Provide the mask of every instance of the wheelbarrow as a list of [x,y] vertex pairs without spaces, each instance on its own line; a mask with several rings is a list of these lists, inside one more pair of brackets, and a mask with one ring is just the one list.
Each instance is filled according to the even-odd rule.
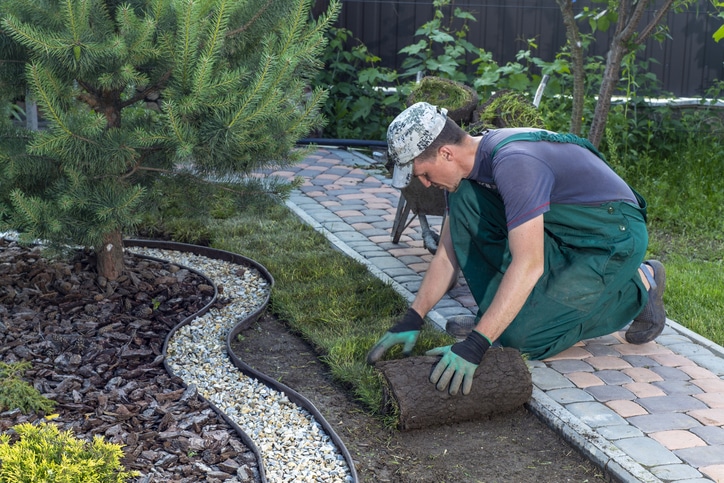
[[[439,240],[439,234],[430,228],[427,216],[442,216],[444,225],[446,214],[446,203],[444,191],[435,187],[425,188],[418,179],[413,177],[409,185],[401,190],[395,219],[392,230],[392,243],[398,243],[403,232],[417,216],[419,219],[424,247],[433,254],[436,252]],[[412,217],[409,216],[412,211]]]

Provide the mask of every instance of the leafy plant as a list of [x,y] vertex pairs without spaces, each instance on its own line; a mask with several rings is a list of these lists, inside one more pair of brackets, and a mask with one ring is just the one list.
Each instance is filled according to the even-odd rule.
[[[433,18],[416,30],[415,35],[424,37],[414,44],[402,48],[399,53],[408,55],[401,65],[404,70],[402,76],[415,77],[420,73],[427,75],[432,75],[458,81],[468,81],[467,76],[463,67],[466,63],[466,54],[475,53],[477,49],[466,38],[469,28],[468,22],[476,22],[476,18],[469,12],[463,10],[458,7],[454,8],[449,22],[445,25],[445,15],[441,8],[452,4],[451,0],[434,0],[432,4],[435,8]],[[457,27],[453,24],[456,19],[460,23]]]
[[[721,9],[724,7],[724,3],[717,0],[712,0],[712,5],[717,9],[717,13],[716,17],[723,21],[724,21],[724,11]],[[718,43],[724,36],[724,25],[721,25],[712,35],[713,39]]]
[[119,445],[105,442],[101,436],[95,436],[92,443],[75,438],[70,431],[60,431],[55,425],[43,423],[36,426],[29,423],[25,423],[12,427],[20,439],[13,443],[9,434],[0,434],[0,483],[23,483],[46,482],[81,483],[123,483],[129,478],[139,475],[136,471],[125,472],[120,462],[123,452]]
[[11,363],[0,362],[0,412],[17,408],[26,414],[33,412],[41,412],[48,413],[52,411],[55,406],[56,402],[41,395],[39,391],[25,381],[21,380],[21,375],[31,367],[30,362],[24,361],[23,362]]
[[322,57],[327,69],[320,71],[312,83],[315,87],[327,89],[329,94],[322,111],[328,121],[322,133],[329,138],[380,140],[385,140],[387,126],[398,113],[404,109],[404,98],[409,89],[399,85],[397,73],[391,69],[379,67],[380,58],[371,53],[365,45],[354,39],[349,29],[330,28],[328,35],[328,45]]
[[[528,50],[520,50],[516,56],[516,62],[509,62],[501,66],[493,60],[492,54],[482,49],[477,49],[478,57],[471,62],[477,67],[471,82],[483,99],[502,89],[511,90],[530,95],[537,87],[542,74],[553,74],[562,75],[567,72],[567,65],[559,60],[553,63],[546,63],[541,59],[533,56],[531,51],[537,47],[534,39],[528,39]],[[535,74],[532,70],[540,67],[541,74]]]

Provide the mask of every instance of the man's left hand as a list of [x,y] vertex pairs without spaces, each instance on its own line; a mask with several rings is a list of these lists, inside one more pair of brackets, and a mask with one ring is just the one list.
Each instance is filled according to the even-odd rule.
[[474,329],[464,341],[448,346],[440,347],[427,351],[425,355],[443,355],[442,359],[437,364],[430,377],[430,382],[436,384],[436,388],[441,391],[449,387],[449,394],[456,395],[462,383],[462,391],[464,395],[470,394],[475,371],[481,362],[487,349],[491,346],[489,339]]

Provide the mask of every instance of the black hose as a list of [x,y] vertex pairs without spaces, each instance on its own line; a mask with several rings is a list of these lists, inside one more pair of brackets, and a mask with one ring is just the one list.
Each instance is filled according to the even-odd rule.
[[370,140],[348,139],[320,138],[304,138],[297,141],[297,144],[304,145],[311,145],[309,144],[345,147],[375,147],[387,149],[387,141]]

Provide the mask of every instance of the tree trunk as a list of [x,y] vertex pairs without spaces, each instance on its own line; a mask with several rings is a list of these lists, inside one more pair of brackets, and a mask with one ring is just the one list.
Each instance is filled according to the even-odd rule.
[[598,98],[588,136],[588,138],[595,147],[598,147],[605,132],[605,128],[613,94],[619,80],[619,76],[622,60],[627,51],[623,43],[618,42],[614,38],[607,56],[607,61],[603,76]]
[[98,274],[104,277],[108,280],[115,280],[122,274],[124,266],[123,255],[123,245],[121,231],[117,230],[104,235],[104,239],[103,246],[96,249]]
[[[598,147],[604,134],[612,96],[619,81],[619,76],[622,60],[626,54],[638,45],[642,45],[663,21],[675,0],[667,0],[656,10],[653,18],[641,31],[637,33],[638,26],[651,0],[643,0],[636,2],[632,0],[620,0],[618,10],[618,20],[615,34],[612,40],[607,57],[607,62],[588,138],[594,146]],[[685,4],[692,3],[688,0],[677,0],[677,4]]]
[[583,119],[583,112],[585,97],[585,79],[584,70],[583,49],[578,28],[573,10],[573,2],[570,0],[557,0],[563,16],[564,23],[566,27],[567,39],[570,46],[574,84],[573,87],[573,102],[571,115],[570,132],[577,135],[581,135]]
[[509,412],[523,405],[530,399],[532,392],[532,380],[528,368],[519,351],[511,348],[491,348],[487,352],[475,375],[471,392],[467,395],[458,394],[454,396],[449,395],[447,391],[438,391],[428,378],[440,357],[424,356],[378,362],[375,367],[384,375],[384,412],[389,415],[398,413],[398,429],[403,430],[410,430],[473,420],[485,419],[493,415]]

